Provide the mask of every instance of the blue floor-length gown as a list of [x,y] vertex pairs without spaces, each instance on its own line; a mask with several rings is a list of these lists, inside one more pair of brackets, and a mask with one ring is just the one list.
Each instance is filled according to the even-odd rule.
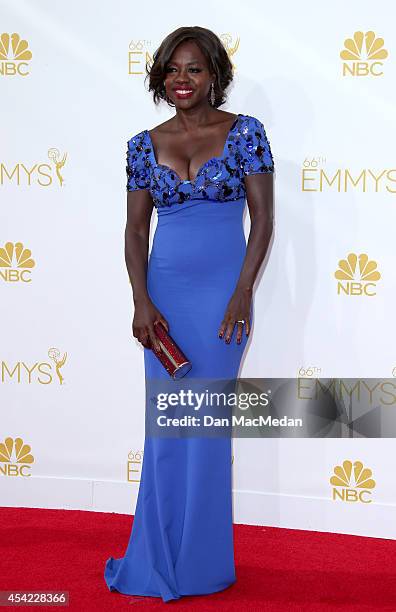
[[[194,180],[184,181],[170,168],[157,162],[149,132],[145,129],[128,140],[127,158],[128,190],[149,189],[159,216],[147,269],[147,286],[150,297],[169,323],[169,332],[191,361],[193,367],[184,377],[230,379],[236,378],[247,339],[244,331],[241,344],[235,342],[235,329],[230,345],[218,337],[218,331],[239,276],[246,251],[243,220],[246,197],[244,175],[274,171],[272,154],[263,124],[253,116],[238,114],[228,133],[222,156],[213,158],[202,165]],[[108,589],[126,594],[161,597],[165,602],[186,595],[208,594],[224,589],[236,581],[233,546],[231,471],[231,437],[164,438],[147,436],[146,432],[141,478],[132,530],[124,558],[107,558],[104,575]],[[151,350],[144,348],[146,386],[149,379],[171,378]]]

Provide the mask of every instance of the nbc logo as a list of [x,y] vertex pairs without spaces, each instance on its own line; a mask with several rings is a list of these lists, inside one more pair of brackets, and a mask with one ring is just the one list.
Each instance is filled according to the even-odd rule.
[[366,32],[356,31],[352,38],[347,38],[344,42],[344,48],[340,53],[340,59],[345,60],[342,65],[343,76],[349,75],[354,76],[365,76],[369,75],[376,76],[381,76],[383,73],[382,69],[383,65],[382,61],[388,57],[388,52],[384,47],[384,42],[383,38],[376,38],[375,33],[371,31]]
[[19,242],[15,243],[7,242],[4,247],[0,247],[0,278],[7,282],[15,282],[19,281],[26,282],[31,282],[31,269],[35,266],[35,262],[31,257],[31,251],[23,247],[23,243]]
[[20,38],[19,34],[15,33],[11,34],[5,33],[0,34],[0,75],[5,76],[13,76],[17,74],[21,76],[26,76],[29,74],[27,61],[32,59],[32,54],[28,47],[28,42]]
[[136,452],[130,451],[128,455],[127,470],[127,482],[140,482],[142,462],[143,456],[143,452],[139,451]]
[[24,443],[20,437],[14,439],[8,436],[4,441],[0,443],[0,473],[4,476],[20,476],[27,477],[31,476],[30,472],[31,466],[34,462],[34,458],[32,454],[30,445]]
[[337,295],[343,293],[347,295],[361,295],[372,296],[376,295],[375,289],[377,281],[381,278],[381,274],[377,269],[377,262],[370,260],[366,254],[357,255],[354,253],[349,253],[346,259],[343,259],[338,262],[338,268],[333,276],[338,280],[337,287]]
[[376,486],[376,482],[372,478],[372,470],[368,468],[364,468],[362,462],[358,461],[352,462],[346,459],[342,465],[335,466],[334,470],[334,474],[330,479],[330,484],[333,485],[332,494],[333,501],[339,499],[346,502],[353,502],[372,503],[371,490]]

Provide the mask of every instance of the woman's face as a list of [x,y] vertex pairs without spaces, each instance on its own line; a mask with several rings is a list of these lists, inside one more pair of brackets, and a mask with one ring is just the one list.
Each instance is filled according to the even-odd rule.
[[194,107],[203,103],[209,106],[209,100],[208,96],[212,81],[214,80],[214,74],[210,74],[208,65],[205,57],[197,44],[193,41],[185,41],[177,46],[172,55],[165,69],[166,76],[165,83],[166,94],[175,105],[175,107],[184,109]]

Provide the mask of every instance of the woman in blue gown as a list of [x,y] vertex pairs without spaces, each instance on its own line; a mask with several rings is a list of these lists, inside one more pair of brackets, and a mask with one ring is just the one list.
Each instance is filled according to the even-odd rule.
[[[240,113],[234,115],[217,109],[223,102],[224,89],[232,81],[232,66],[220,39],[210,30],[196,26],[180,28],[166,38],[156,53],[150,75],[150,87],[158,97],[176,108],[176,116],[150,132],[146,128],[128,140],[127,159],[128,211],[126,233],[126,261],[132,285],[135,307],[133,333],[143,345],[146,381],[170,377],[149,347],[156,342],[153,323],[160,320],[193,364],[185,378],[236,379],[253,320],[252,291],[254,282],[268,247],[272,231],[272,189],[273,157],[263,124],[255,117]],[[231,437],[169,437],[149,436],[146,431],[141,479],[130,539],[123,558],[107,558],[104,576],[108,589],[126,594],[160,597],[166,602],[187,595],[209,594],[224,589],[236,581],[233,542],[231,471]],[[150,255],[147,262],[150,217],[154,206],[157,212],[157,224]],[[248,246],[244,237],[243,216],[246,200],[249,206],[251,225]]]

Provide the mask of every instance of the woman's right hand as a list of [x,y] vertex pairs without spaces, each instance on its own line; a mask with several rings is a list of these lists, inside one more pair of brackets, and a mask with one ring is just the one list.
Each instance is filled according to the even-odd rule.
[[151,348],[153,346],[160,350],[160,344],[154,330],[154,323],[161,321],[168,333],[169,330],[169,326],[166,320],[150,299],[149,299],[135,303],[135,311],[132,326],[133,336],[137,338],[140,343],[146,348]]

